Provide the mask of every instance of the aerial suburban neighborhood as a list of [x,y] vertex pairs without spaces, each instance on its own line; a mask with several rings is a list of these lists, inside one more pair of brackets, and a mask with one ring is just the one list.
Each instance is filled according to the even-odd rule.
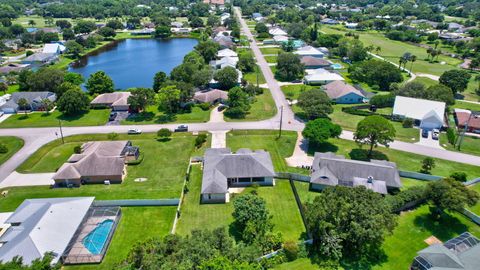
[[192,0],[188,1],[150,0],[0,0],[0,269],[51,270],[132,269],[253,270],[269,269],[414,270],[480,270],[480,2],[476,0],[456,1],[340,1]]

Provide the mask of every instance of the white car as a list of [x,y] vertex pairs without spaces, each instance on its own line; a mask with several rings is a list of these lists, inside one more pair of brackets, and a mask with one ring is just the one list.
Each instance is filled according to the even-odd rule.
[[142,132],[142,130],[138,129],[129,129],[127,133],[130,134],[141,134]]
[[439,139],[440,131],[437,129],[433,129],[432,132],[432,139],[437,140]]

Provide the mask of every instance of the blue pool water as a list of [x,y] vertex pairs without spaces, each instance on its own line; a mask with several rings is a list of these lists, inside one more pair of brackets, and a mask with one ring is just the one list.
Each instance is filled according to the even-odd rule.
[[98,224],[96,228],[89,233],[82,241],[83,245],[87,248],[89,252],[96,255],[101,253],[106,243],[109,234],[113,226],[114,222],[111,218]]
[[331,65],[332,68],[337,70],[338,69],[342,69],[343,68],[341,64],[335,63]]

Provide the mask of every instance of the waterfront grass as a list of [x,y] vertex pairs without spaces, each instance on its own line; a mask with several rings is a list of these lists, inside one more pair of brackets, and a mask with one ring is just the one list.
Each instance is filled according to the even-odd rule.
[[103,125],[107,123],[110,110],[108,109],[92,109],[80,115],[71,116],[65,115],[58,111],[55,111],[49,114],[42,112],[35,112],[27,114],[20,113],[11,116],[4,121],[0,123],[0,128],[14,128],[37,127],[50,127],[59,126],[59,121],[61,121],[63,126],[92,126]]

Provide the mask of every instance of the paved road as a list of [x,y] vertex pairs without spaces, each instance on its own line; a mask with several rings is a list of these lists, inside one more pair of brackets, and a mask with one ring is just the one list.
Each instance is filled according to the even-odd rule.
[[[58,138],[55,133],[60,134],[58,128],[52,127],[48,128],[29,128],[7,129],[0,129],[0,136],[16,136],[22,138],[25,142],[24,147],[21,149],[6,162],[0,166],[0,182],[7,178],[17,167],[42,146]],[[258,62],[276,104],[279,108],[283,106],[283,130],[299,131],[303,130],[304,124],[295,117],[284,96],[268,65],[260,51],[253,37],[244,20],[240,19],[242,30],[251,41],[250,46]],[[410,143],[394,141],[390,146],[390,148],[422,155],[479,166],[480,166],[480,158],[476,156],[418,145]],[[278,130],[280,122],[280,109],[278,114],[272,118],[268,120],[253,122],[214,122],[189,124],[189,131],[213,131],[236,130],[248,130],[261,129]],[[74,127],[67,127],[63,129],[64,136],[83,134],[108,133],[114,132],[119,133],[126,133],[129,128],[138,128],[146,132],[155,132],[162,128],[174,129],[179,124],[166,124],[164,125],[144,125],[110,126]],[[343,131],[341,138],[349,140],[353,140],[353,133],[349,131]],[[240,17],[240,11],[235,7],[235,13]]]

